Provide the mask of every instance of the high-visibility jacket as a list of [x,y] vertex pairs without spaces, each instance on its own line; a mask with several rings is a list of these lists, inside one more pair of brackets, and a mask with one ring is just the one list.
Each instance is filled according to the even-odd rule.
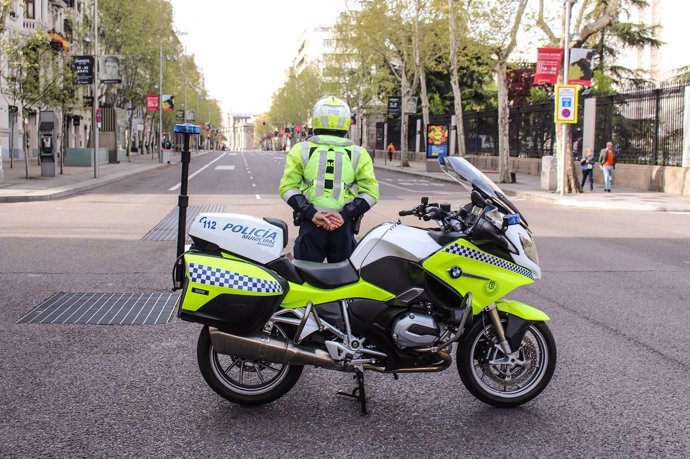
[[309,138],[306,142],[301,142],[294,145],[287,155],[284,173],[279,186],[279,194],[286,202],[293,196],[301,194],[319,211],[340,211],[347,204],[357,197],[364,199],[371,208],[379,199],[379,186],[374,174],[373,162],[366,149],[353,144],[350,140],[336,136],[318,135]]

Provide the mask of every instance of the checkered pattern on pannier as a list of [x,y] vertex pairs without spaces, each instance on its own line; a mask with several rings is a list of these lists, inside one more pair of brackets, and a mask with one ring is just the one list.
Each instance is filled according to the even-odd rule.
[[190,278],[193,282],[220,287],[224,287],[251,292],[262,293],[282,293],[283,290],[279,282],[272,280],[264,280],[216,268],[201,265],[194,263],[189,263],[189,270]]
[[454,243],[444,249],[444,251],[450,253],[483,262],[491,264],[527,277],[533,280],[533,276],[530,270],[502,259],[476,250]]

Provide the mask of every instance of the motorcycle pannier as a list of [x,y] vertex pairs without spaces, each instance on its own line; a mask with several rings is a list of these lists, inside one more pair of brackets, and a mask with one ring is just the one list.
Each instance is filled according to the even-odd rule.
[[230,259],[198,252],[191,251],[184,254],[185,276],[185,284],[178,315],[181,319],[213,326],[233,334],[243,335],[256,332],[278,308],[289,287],[287,282],[275,273],[263,267],[236,259]]

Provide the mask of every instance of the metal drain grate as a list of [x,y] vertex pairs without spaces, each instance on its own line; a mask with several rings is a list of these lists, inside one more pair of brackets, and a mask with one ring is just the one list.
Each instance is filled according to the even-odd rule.
[[[157,225],[148,233],[144,236],[142,240],[155,241],[173,241],[177,239],[178,220],[179,208],[176,208],[172,211]],[[199,213],[216,213],[224,211],[224,206],[217,204],[207,204],[205,205],[196,205],[188,206],[187,211],[187,224],[186,233],[188,233],[191,224]]]
[[98,325],[141,325],[164,324],[168,322],[179,299],[179,293],[146,293],[142,294],[126,293],[65,293],[61,292],[55,294],[32,310],[17,322],[23,324],[75,324]]

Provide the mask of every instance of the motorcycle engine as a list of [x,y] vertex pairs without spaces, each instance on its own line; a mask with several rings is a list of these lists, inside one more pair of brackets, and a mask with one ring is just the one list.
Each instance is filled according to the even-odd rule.
[[432,345],[440,335],[440,329],[436,321],[431,315],[414,312],[407,312],[394,321],[392,329],[392,336],[395,342],[402,348],[415,347],[422,347]]

